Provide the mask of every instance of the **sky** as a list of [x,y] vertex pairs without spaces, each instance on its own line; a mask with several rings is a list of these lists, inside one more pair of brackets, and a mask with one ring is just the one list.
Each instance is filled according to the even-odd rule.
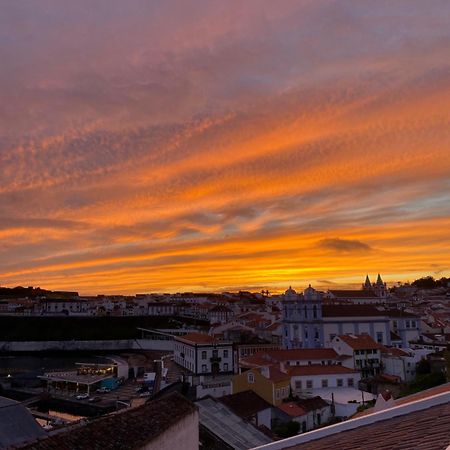
[[450,4],[448,0],[276,0],[175,0],[98,0],[0,1],[0,285],[76,290],[83,294],[235,290],[240,289],[282,291],[290,285],[299,290],[309,284],[321,288],[360,286],[366,275],[393,283],[429,275],[450,276]]

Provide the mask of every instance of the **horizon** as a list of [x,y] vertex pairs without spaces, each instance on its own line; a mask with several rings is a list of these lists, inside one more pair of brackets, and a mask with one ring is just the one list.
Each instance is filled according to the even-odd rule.
[[42,0],[38,2],[3,2],[0,6],[0,94],[0,282],[5,285],[49,286],[58,291],[75,287],[86,296],[94,292],[125,294],[147,291],[224,291],[246,287],[281,291],[284,286],[360,286],[360,273],[381,274],[388,284],[427,276],[450,276],[450,62],[450,11],[447,0],[380,2],[309,0],[278,2],[258,0],[220,2],[215,0],[124,2],[118,0],[65,2]]
[[[282,295],[288,288],[292,288],[301,294],[308,286],[323,292],[334,289],[339,290],[361,290],[365,280],[365,276],[362,282],[350,284],[342,284],[334,283],[326,285],[315,284],[309,283],[305,285],[298,285],[290,284],[283,287],[281,286],[275,289],[269,290],[267,286],[239,286],[226,290],[210,290],[188,291],[182,291],[166,290],[142,292],[113,292],[109,293],[99,292],[93,292],[89,293],[77,291],[76,287],[65,290],[47,287],[26,285],[24,286],[6,286],[0,284],[0,288],[14,289],[15,288],[29,288],[46,290],[51,291],[77,292],[80,297],[87,296],[99,296],[103,295],[110,296],[115,296],[159,295],[193,294],[206,294],[218,295],[226,293],[234,294],[240,292],[249,292],[253,294],[259,294],[263,291],[268,291],[270,295]],[[381,275],[382,281],[386,284],[388,289],[401,285],[408,285],[417,280],[408,280],[392,282],[387,282],[380,273],[373,277],[367,274],[372,284],[376,283],[376,276]],[[431,275],[427,275],[419,278],[425,278],[432,277],[436,281],[445,278],[450,278],[444,276],[434,277]]]

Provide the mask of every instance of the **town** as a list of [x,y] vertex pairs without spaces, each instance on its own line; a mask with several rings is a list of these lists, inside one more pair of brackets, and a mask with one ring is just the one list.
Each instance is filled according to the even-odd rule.
[[[117,427],[114,439],[136,439],[148,448],[225,448],[246,449],[260,447],[278,449],[296,446],[319,439],[331,439],[338,433],[345,433],[390,417],[407,421],[403,414],[418,413],[432,406],[441,415],[442,404],[450,402],[450,279],[426,277],[413,282],[388,286],[379,274],[372,280],[368,274],[357,290],[316,290],[313,286],[289,287],[281,294],[243,291],[212,294],[197,293],[80,296],[75,292],[59,292],[30,287],[0,288],[0,321],[5,324],[2,328],[1,355],[15,355],[14,361],[34,355],[50,355],[52,366],[27,369],[8,360],[0,366],[1,383],[0,416],[4,421],[15,410],[14,420],[20,425],[16,435],[10,433],[4,448],[66,448],[72,442],[86,442],[109,426]],[[112,437],[106,433],[96,440],[105,448]],[[83,324],[75,337],[71,334],[69,323]],[[60,336],[47,335],[46,328],[59,328]],[[128,327],[125,334],[118,333],[120,321]],[[46,327],[38,327],[35,321],[47,321]],[[26,333],[20,322],[30,324]]]

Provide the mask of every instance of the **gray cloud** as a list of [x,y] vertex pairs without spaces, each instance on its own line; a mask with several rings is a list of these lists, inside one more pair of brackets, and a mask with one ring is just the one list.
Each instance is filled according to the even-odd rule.
[[355,252],[368,252],[374,250],[369,245],[357,240],[353,240],[336,238],[334,239],[324,239],[318,242],[319,247],[326,249],[344,253]]

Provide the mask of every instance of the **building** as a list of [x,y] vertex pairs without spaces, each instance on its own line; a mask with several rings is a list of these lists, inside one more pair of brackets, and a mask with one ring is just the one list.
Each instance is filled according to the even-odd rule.
[[250,369],[243,373],[235,375],[232,380],[232,392],[234,394],[250,390],[257,394],[270,404],[276,406],[280,405],[284,399],[288,398],[290,393],[290,376],[286,373],[281,372],[276,366],[272,365],[272,366]]
[[282,450],[286,449],[295,450],[352,450],[356,449],[373,450],[385,449],[444,450],[450,445],[450,393],[445,392],[433,396],[424,398],[398,406],[393,407],[371,414],[352,419],[333,425],[278,441],[268,445],[253,448],[253,450]]
[[419,340],[421,329],[420,325],[421,323],[420,317],[414,314],[404,311],[396,309],[387,311],[390,321],[391,331],[397,335],[401,340],[401,348],[410,348],[410,342]]
[[191,332],[183,336],[176,336],[174,340],[174,361],[195,375],[208,375],[229,374],[233,373],[233,345],[231,342],[219,341],[207,334]]
[[319,365],[309,365],[295,366],[288,369],[288,373],[290,377],[292,392],[296,395],[303,397],[314,395],[318,395],[316,391],[326,388],[331,388],[338,389],[346,387],[356,388],[361,378],[361,374],[356,370],[338,365]]
[[127,449],[144,450],[172,450],[176,449],[191,450],[199,450],[199,417],[197,407],[178,393],[174,393],[160,399],[148,402],[141,406],[124,410],[93,420],[60,430],[39,441],[32,442],[21,448],[31,450],[91,449],[98,449],[121,450]]
[[259,396],[254,392],[249,390],[226,396],[217,399],[222,403],[228,407],[234,414],[251,423],[257,427],[264,426],[271,430],[272,412],[273,406]]
[[334,336],[346,334],[368,334],[376,341],[385,345],[390,345],[390,319],[386,311],[371,305],[365,305],[323,304],[323,295],[310,286],[300,295],[290,287],[285,293],[283,303],[283,346],[288,349],[295,348],[313,348],[330,347]]
[[368,335],[358,335],[351,334],[347,335],[340,335],[335,337],[332,342],[333,348],[340,354],[350,355],[353,363],[353,368],[361,372],[362,377],[365,378],[377,375],[381,372],[381,351],[384,347],[380,344],[376,342]]
[[284,421],[297,421],[300,425],[300,432],[303,433],[324,425],[329,422],[332,416],[330,404],[318,396],[314,397],[283,403],[277,409],[282,412],[278,414],[278,418]]
[[78,369],[67,371],[57,371],[45,373],[44,375],[38,376],[44,383],[48,391],[59,392],[71,395],[82,394],[86,394],[90,395],[98,389],[104,387],[110,389],[115,389],[124,381],[128,379],[129,369],[128,363],[120,358],[109,358],[111,363],[76,363]]

